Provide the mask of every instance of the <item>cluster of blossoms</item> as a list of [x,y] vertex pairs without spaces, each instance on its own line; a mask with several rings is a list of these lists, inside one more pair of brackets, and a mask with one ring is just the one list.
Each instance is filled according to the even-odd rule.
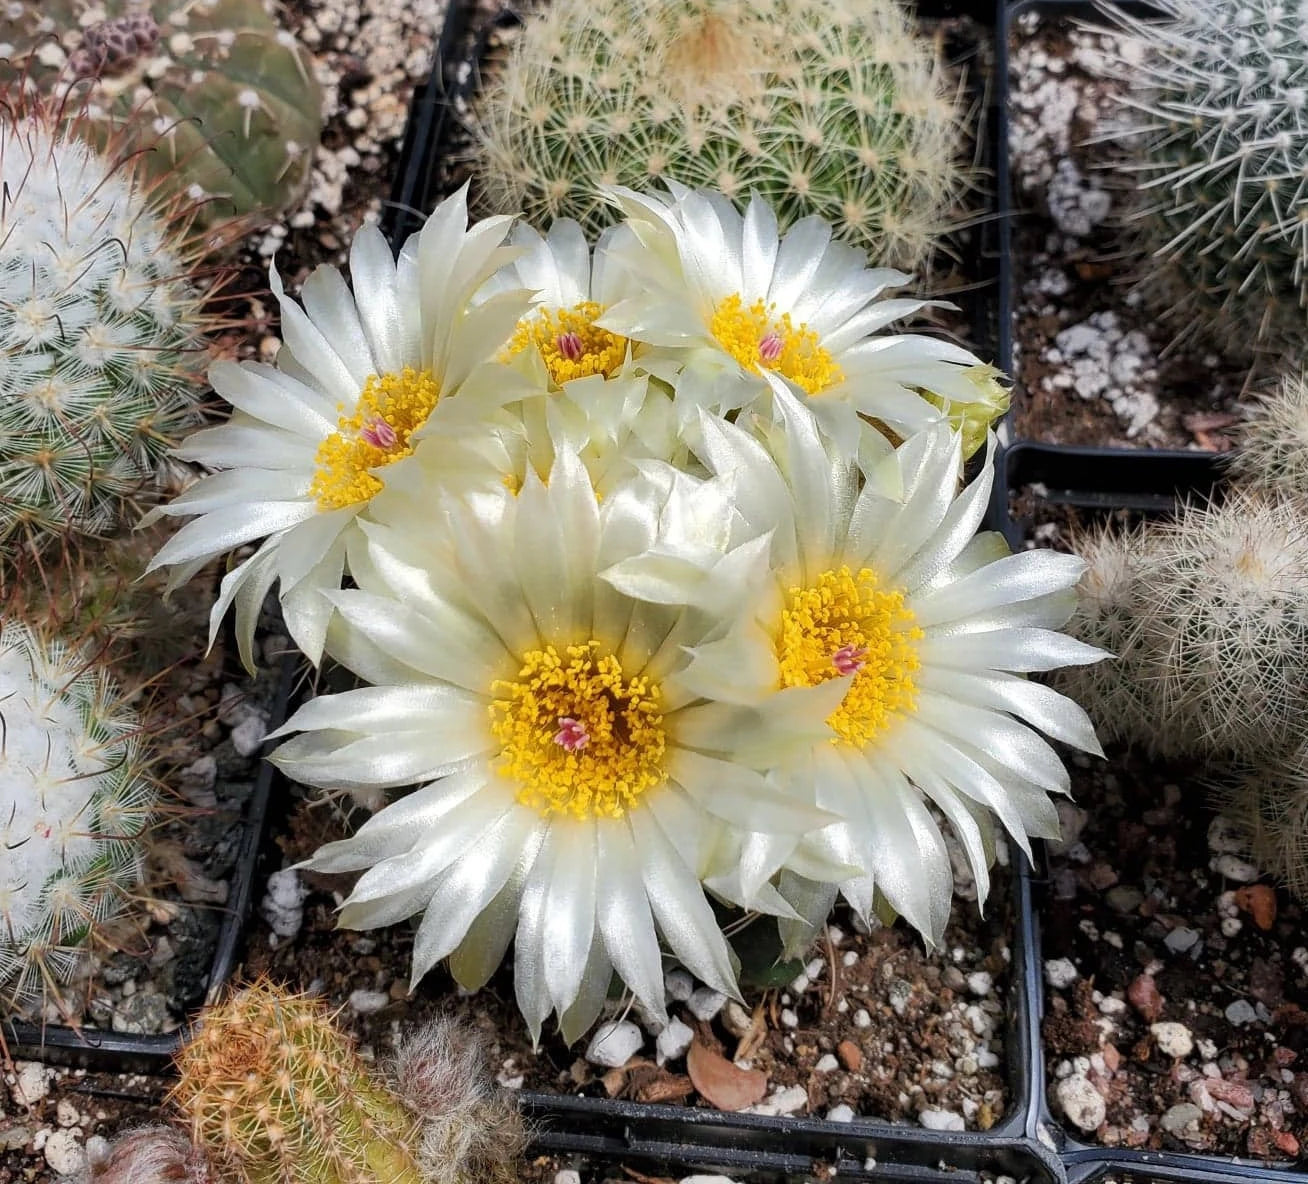
[[664,1014],[662,946],[709,986],[737,995],[733,961],[708,898],[776,916],[791,934],[823,918],[840,892],[860,914],[893,910],[938,942],[949,914],[953,878],[941,826],[953,827],[984,896],[997,819],[1019,844],[1057,831],[1051,795],[1068,790],[1067,772],[1040,732],[1092,752],[1099,746],[1082,710],[1024,674],[1102,656],[1058,632],[1072,611],[1081,560],[1053,553],[1008,554],[996,536],[977,532],[989,497],[990,468],[961,488],[963,463],[1005,401],[994,370],[955,344],[884,330],[925,303],[883,296],[910,277],[874,267],[813,217],[780,236],[771,210],[755,198],[742,215],[722,197],[675,187],[660,197],[613,190],[625,219],[590,248],[576,223],[558,222],[545,237],[499,217],[468,227],[463,193],[448,199],[394,259],[377,229],[361,229],[350,252],[353,296],[337,271],[319,267],[293,304],[274,277],[285,337],[276,365],[217,365],[211,382],[235,409],[230,423],[194,434],[181,455],[217,469],[160,512],[193,517],[155,558],[182,580],[229,549],[263,540],[223,581],[213,625],[233,606],[246,657],[259,604],[275,583],[292,636],[314,663],[329,655],[368,685],[308,701],[286,725],[274,760],[298,781],[349,795],[377,812],[351,837],[318,850],[308,867],[361,874],[341,913],[342,925],[367,929],[422,914],[414,945],[414,982],[444,958],[464,988],[484,985],[513,942],[517,1000],[534,1035],[553,1011],[571,1040],[595,1021],[615,972],[651,1014]]

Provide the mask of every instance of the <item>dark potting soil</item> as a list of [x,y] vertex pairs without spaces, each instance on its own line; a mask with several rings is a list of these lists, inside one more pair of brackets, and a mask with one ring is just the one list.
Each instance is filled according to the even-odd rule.
[[1010,49],[1009,148],[1012,165],[1014,306],[1015,436],[1053,443],[1225,451],[1233,445],[1241,418],[1241,399],[1256,382],[1248,367],[1221,357],[1222,342],[1195,340],[1178,343],[1132,287],[1147,269],[1122,222],[1130,200],[1120,149],[1103,140],[1121,111],[1121,85],[1105,75],[1104,39],[1067,18],[1029,14],[1019,17]]
[[1051,1105],[1076,1136],[1107,1144],[1304,1162],[1308,1127],[1308,951],[1303,907],[1257,875],[1222,822],[1205,809],[1207,770],[1155,764],[1115,748],[1106,762],[1077,757],[1074,762],[1074,801],[1064,811],[1064,839],[1049,850],[1049,881],[1041,906],[1046,1003],[1043,1030]]

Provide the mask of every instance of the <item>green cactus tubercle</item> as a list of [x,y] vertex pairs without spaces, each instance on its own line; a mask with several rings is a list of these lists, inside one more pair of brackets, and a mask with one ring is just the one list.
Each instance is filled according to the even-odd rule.
[[[84,131],[93,142],[124,135],[129,147],[144,149],[142,168],[169,192],[204,201],[200,214],[207,220],[246,215],[272,217],[295,206],[305,192],[322,126],[322,96],[308,56],[289,31],[279,28],[259,0],[153,0],[148,5],[130,0],[102,0],[92,8],[88,0],[21,0],[9,66],[0,63],[0,81],[26,76],[45,95],[68,89],[85,99]],[[57,71],[39,51],[52,33],[61,37],[68,61]],[[104,17],[88,25],[90,14]]]

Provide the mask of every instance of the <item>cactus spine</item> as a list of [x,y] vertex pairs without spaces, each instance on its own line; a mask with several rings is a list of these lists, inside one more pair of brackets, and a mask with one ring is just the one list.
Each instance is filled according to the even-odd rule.
[[664,178],[719,191],[740,203],[754,190],[771,204],[783,230],[805,215],[820,215],[847,241],[892,266],[915,267],[944,228],[965,181],[954,155],[959,139],[959,111],[928,43],[918,38],[895,0],[861,4],[806,0],[557,0],[529,20],[500,76],[486,88],[474,116],[482,205],[493,212],[521,211],[541,226],[563,216],[576,218],[591,236],[614,219],[596,186],[616,183],[643,189]]
[[1118,659],[1100,678],[1077,672],[1057,675],[1059,689],[1078,696],[1104,736],[1136,742],[1161,755],[1261,759],[1292,746],[1305,735],[1303,689],[1308,683],[1308,531],[1298,504],[1256,492],[1235,490],[1223,504],[1185,506],[1174,522],[1149,526],[1125,540],[1093,540],[1078,547],[1091,566],[1083,578],[1081,606],[1068,628],[1077,638],[1117,653]]
[[0,559],[27,543],[47,541],[50,535],[103,534],[114,527],[126,501],[144,490],[156,476],[176,438],[197,421],[197,392],[204,390],[205,332],[216,323],[187,277],[194,269],[188,221],[175,205],[159,205],[138,180],[130,163],[114,163],[75,138],[39,105],[0,124],[0,247]]
[[139,739],[139,721],[110,677],[71,645],[44,640],[21,622],[8,618],[0,627],[0,721],[4,731],[0,752],[0,888],[0,999],[20,1007],[69,981],[79,969],[86,949],[140,879],[143,861],[143,837],[153,815],[156,799]]
[[[305,193],[322,127],[322,97],[308,57],[289,32],[278,27],[259,0],[148,0],[20,0],[13,31],[6,34],[14,43],[8,78],[25,77],[47,96],[70,90],[83,97],[87,118],[83,127],[93,141],[102,144],[107,136],[126,138],[132,150],[145,148],[141,168],[173,194],[200,201],[203,219],[250,215],[269,218],[292,207]],[[50,32],[58,34],[66,60],[61,70],[47,64]]]
[[1241,428],[1240,446],[1229,455],[1229,470],[1243,483],[1275,492],[1290,498],[1308,498],[1308,380],[1302,372],[1284,377],[1274,389],[1266,393],[1252,406],[1250,415]]
[[1158,0],[1161,20],[1147,20],[1112,8],[1113,21],[1141,53],[1122,54],[1115,68],[1127,85],[1125,118],[1115,133],[1134,158],[1138,189],[1133,222],[1145,268],[1139,290],[1183,332],[1199,331],[1224,347],[1301,345],[1308,336],[1308,128],[1308,15],[1300,5],[1274,0]]

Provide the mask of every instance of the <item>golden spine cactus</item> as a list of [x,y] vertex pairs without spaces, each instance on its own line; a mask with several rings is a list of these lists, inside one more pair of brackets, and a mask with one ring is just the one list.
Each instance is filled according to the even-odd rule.
[[504,68],[486,88],[472,118],[481,203],[487,212],[521,212],[542,226],[564,216],[576,219],[591,236],[615,219],[598,186],[621,185],[642,189],[665,179],[717,190],[738,203],[755,191],[775,209],[782,231],[808,214],[830,221],[836,235],[889,266],[916,268],[954,218],[954,206],[968,183],[956,155],[963,137],[959,104],[928,41],[918,35],[896,0],[594,0],[556,0],[529,19]]
[[220,1179],[252,1184],[416,1184],[427,1179],[414,1153],[420,1124],[396,1094],[376,1080],[355,1051],[352,1040],[333,1023],[325,1003],[313,998],[286,994],[262,980],[232,995],[227,1001],[205,1013],[200,1033],[177,1055],[180,1078],[171,1096],[189,1120],[193,1142],[206,1151]]

